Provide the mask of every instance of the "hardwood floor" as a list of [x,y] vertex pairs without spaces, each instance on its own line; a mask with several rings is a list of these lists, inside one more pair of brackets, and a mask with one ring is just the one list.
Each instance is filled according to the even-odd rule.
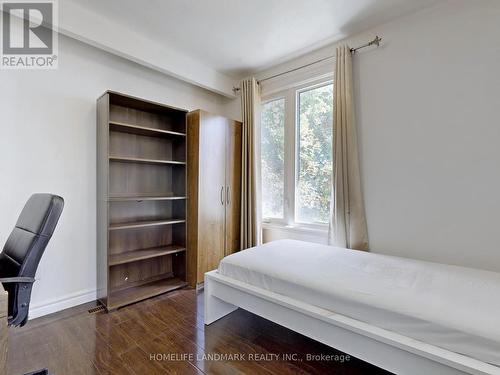
[[[389,374],[384,371],[354,358],[341,357],[342,353],[245,311],[239,310],[209,326],[203,325],[203,293],[197,294],[192,288],[177,291],[120,309],[109,314],[101,312],[92,314],[86,311],[96,303],[84,305],[45,317],[32,320],[24,328],[10,328],[10,343],[8,359],[8,374],[19,375],[47,367],[52,375],[99,374],[139,375],[170,374],[343,374]],[[331,357],[321,361],[320,355]],[[316,356],[313,361],[307,354]],[[233,356],[228,358],[219,358],[224,355]]]

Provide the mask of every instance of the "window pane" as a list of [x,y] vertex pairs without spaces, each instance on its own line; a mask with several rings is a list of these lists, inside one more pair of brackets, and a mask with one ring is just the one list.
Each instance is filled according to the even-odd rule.
[[316,223],[323,224],[329,222],[329,209],[331,189],[332,163],[333,100],[333,85],[329,84],[324,86],[300,92],[298,96],[299,105],[298,110],[298,154],[296,201],[296,221],[304,223]]
[[262,198],[262,212],[263,218],[284,218],[283,208],[284,196],[284,132],[285,110],[285,99],[279,99],[264,104],[262,107],[261,118],[261,158]]

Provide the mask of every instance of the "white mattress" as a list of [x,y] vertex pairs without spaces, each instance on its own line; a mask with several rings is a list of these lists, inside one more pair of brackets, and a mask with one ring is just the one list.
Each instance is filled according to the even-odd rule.
[[367,323],[495,365],[500,367],[500,274],[492,272],[407,259],[290,240],[282,240],[272,242],[227,256],[221,262],[217,271],[221,274]]

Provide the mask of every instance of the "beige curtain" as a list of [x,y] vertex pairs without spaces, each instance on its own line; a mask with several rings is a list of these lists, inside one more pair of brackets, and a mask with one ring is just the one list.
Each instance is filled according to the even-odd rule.
[[260,100],[259,88],[256,81],[253,77],[252,79],[244,80],[240,83],[241,95],[243,127],[242,132],[242,172],[241,217],[241,249],[244,249],[261,244],[260,206],[259,202],[260,198],[259,190],[260,188],[257,164],[258,160],[260,140],[259,114]]
[[353,94],[352,55],[349,47],[345,45],[337,48],[336,57],[334,110],[333,169],[333,182],[329,239],[330,245],[368,251],[368,236],[364,205],[361,186]]

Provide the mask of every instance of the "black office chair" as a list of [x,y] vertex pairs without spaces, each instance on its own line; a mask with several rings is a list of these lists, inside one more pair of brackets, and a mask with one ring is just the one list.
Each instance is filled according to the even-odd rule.
[[28,319],[28,314],[31,292],[35,274],[40,260],[47,245],[55,229],[64,206],[64,199],[58,196],[49,194],[33,194],[24,207],[14,228],[7,240],[0,256],[0,280],[8,294],[8,324],[12,326],[24,326]]

